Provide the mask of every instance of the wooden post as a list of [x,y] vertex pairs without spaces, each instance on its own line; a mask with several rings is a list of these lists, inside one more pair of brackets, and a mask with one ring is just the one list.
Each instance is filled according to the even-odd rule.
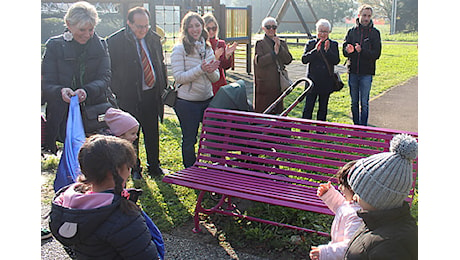
[[252,46],[251,42],[252,36],[252,7],[253,6],[249,5],[247,7],[247,26],[248,40],[246,53],[247,59],[247,66],[246,70],[249,75],[251,73],[252,61],[252,50],[251,52]]

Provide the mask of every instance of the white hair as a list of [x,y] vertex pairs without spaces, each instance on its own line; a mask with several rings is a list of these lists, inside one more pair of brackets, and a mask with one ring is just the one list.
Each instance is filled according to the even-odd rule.
[[319,27],[327,27],[329,32],[330,30],[331,32],[331,26],[330,22],[326,19],[319,19],[316,24],[316,31],[320,30],[319,29]]
[[267,17],[263,19],[261,25],[263,27],[265,27],[266,24],[271,21],[275,23],[275,25],[278,25],[276,19],[272,17]]
[[77,25],[78,27],[82,27],[89,23],[93,26],[96,26],[99,21],[98,14],[96,9],[93,5],[89,3],[84,1],[80,1],[73,4],[68,10],[64,17],[64,21],[68,23],[73,26],[73,25]]

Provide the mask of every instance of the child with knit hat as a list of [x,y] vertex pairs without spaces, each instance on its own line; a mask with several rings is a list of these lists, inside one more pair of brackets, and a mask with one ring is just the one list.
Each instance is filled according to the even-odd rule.
[[[132,143],[138,138],[139,124],[137,120],[130,114],[119,109],[110,108],[106,111],[104,119],[108,126],[112,134],[120,138],[127,140]],[[132,170],[132,175],[133,179],[142,179],[140,174],[142,170],[139,159],[137,159],[137,164]]]
[[312,246],[310,253],[310,259],[330,260],[343,259],[343,257],[350,241],[356,231],[363,223],[362,219],[358,217],[356,212],[362,208],[353,200],[354,193],[349,184],[347,178],[351,168],[355,165],[356,161],[350,161],[341,168],[337,173],[337,177],[341,194],[338,190],[331,186],[331,182],[322,184],[318,187],[317,194],[334,213],[335,215],[331,228],[331,241],[325,245],[320,245],[317,247]]
[[418,145],[416,139],[406,134],[401,134],[394,137],[390,144],[390,151],[373,155],[369,157],[358,160],[348,177],[349,184],[355,193],[354,198],[363,209],[356,214],[363,219],[364,224],[355,234],[351,241],[345,254],[345,259],[418,259],[418,236],[417,225],[410,213],[409,204],[405,202],[413,183],[413,171],[412,162],[417,156]]

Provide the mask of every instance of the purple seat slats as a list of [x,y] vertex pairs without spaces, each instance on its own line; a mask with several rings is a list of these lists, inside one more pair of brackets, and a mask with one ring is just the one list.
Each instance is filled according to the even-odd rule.
[[[239,214],[232,211],[230,199],[234,197],[324,214],[334,215],[316,195],[316,190],[319,184],[329,181],[336,183],[334,176],[338,169],[349,161],[365,157],[388,150],[390,141],[395,134],[406,133],[418,138],[418,133],[318,121],[247,112],[212,108],[208,108],[204,115],[197,160],[193,166],[165,176],[162,181],[200,190],[195,211],[195,232],[200,232],[198,213],[210,214],[215,213],[241,217],[260,222],[326,235],[327,233]],[[223,195],[217,206],[210,209],[204,209],[201,204],[204,192],[211,192]],[[417,158],[414,163],[414,177],[413,188],[407,200],[412,202],[417,175]]]

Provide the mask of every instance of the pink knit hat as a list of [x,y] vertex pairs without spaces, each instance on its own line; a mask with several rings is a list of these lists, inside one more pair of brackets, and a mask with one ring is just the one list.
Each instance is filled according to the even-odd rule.
[[136,126],[140,126],[137,120],[130,114],[119,109],[111,108],[110,108],[106,111],[104,119],[111,131],[115,136],[120,136],[127,132],[129,130]]

